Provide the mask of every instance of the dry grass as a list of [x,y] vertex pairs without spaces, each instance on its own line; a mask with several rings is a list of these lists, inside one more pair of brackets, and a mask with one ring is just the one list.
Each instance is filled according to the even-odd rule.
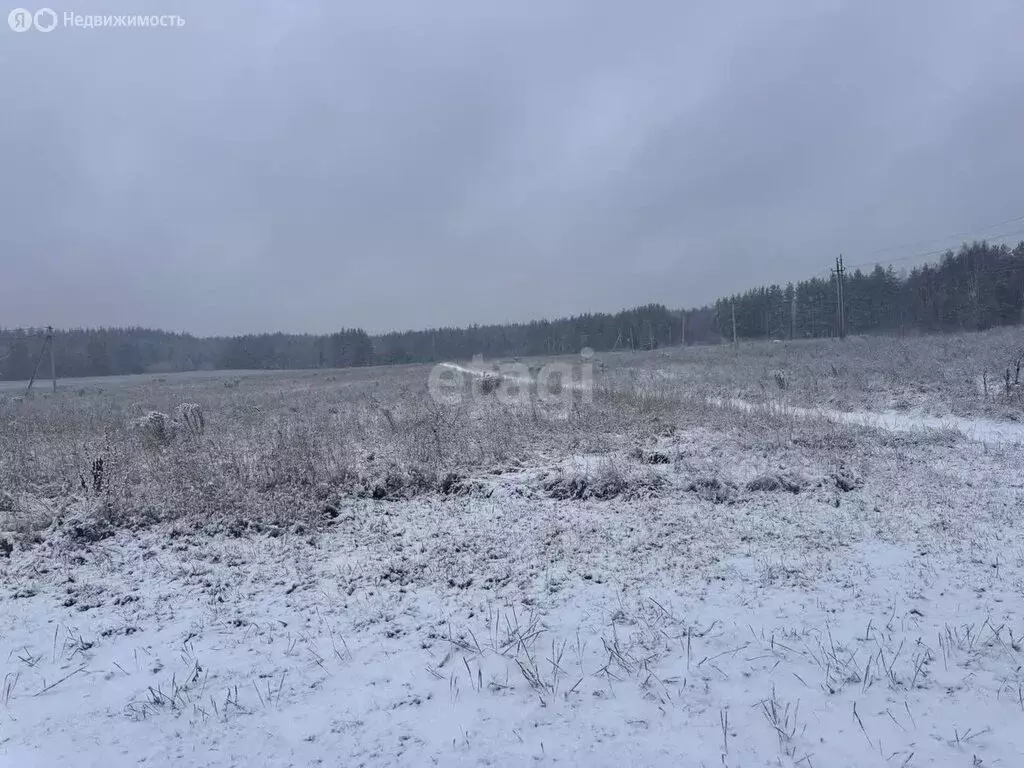
[[[299,510],[337,491],[379,498],[395,498],[426,491],[449,491],[459,478],[562,456],[611,453],[625,441],[655,437],[681,422],[715,420],[715,411],[675,387],[647,382],[599,385],[593,404],[558,410],[537,401],[511,405],[486,396],[453,404],[435,402],[426,392],[427,367],[358,371],[247,377],[237,387],[225,388],[220,379],[126,384],[0,401],[0,482],[7,514],[27,528],[39,528],[63,512],[69,499],[102,498],[113,519],[134,523],[185,516],[206,520],[230,513],[301,516]],[[139,406],[166,414],[184,400],[205,414],[203,431],[191,430],[191,440],[149,440],[132,428]]]
[[[1014,329],[984,335],[911,339],[850,339],[846,342],[745,345],[739,349],[695,348],[607,356],[596,365],[593,399],[562,407],[533,398],[523,403],[507,403],[489,389],[453,403],[435,401],[428,392],[429,367],[420,366],[316,372],[251,374],[235,378],[196,375],[96,384],[23,398],[0,393],[0,513],[0,528],[36,531],[58,519],[98,513],[111,526],[185,518],[203,523],[240,519],[289,524],[319,516],[326,501],[342,496],[397,500],[426,493],[466,493],[476,486],[472,479],[579,456],[607,457],[599,470],[581,473],[561,466],[545,481],[548,494],[569,499],[655,496],[665,480],[657,471],[632,466],[623,453],[630,445],[643,465],[645,452],[658,441],[694,429],[735,438],[746,450],[790,450],[796,444],[806,454],[831,461],[850,449],[850,431],[821,420],[797,418],[779,404],[874,404],[877,408],[928,388],[931,406],[951,410],[994,405],[964,391],[964,376],[1004,359],[1017,342]],[[139,409],[181,414],[181,403],[189,404],[188,440],[146,441],[130,428]],[[689,489],[725,502],[733,491],[714,468],[690,467]],[[709,399],[746,395],[764,407],[745,411],[711,405]]]
[[717,397],[741,397],[752,401],[779,396],[792,405],[850,410],[922,409],[936,414],[985,415],[1016,418],[1024,417],[1024,402],[1016,365],[1024,353],[1024,328],[1002,328],[983,333],[906,337],[850,337],[843,342],[827,339],[777,343],[759,342],[743,343],[737,351],[729,347],[699,347],[607,356],[609,368],[619,373],[630,370],[632,376],[666,378],[684,383],[691,392]]

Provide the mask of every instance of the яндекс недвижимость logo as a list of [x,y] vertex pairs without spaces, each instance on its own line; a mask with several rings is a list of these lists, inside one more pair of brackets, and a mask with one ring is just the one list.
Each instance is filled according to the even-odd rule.
[[11,29],[16,32],[24,32],[34,29],[43,32],[50,32],[58,25],[58,18],[56,12],[49,8],[42,8],[34,12],[21,8],[17,8],[8,13],[8,23]]
[[60,26],[73,29],[162,27],[166,28],[183,27],[185,23],[181,16],[174,14],[154,15],[132,14],[77,14],[72,11],[65,11],[59,16],[57,12],[50,8],[43,8],[33,11],[23,8],[16,8],[8,13],[8,25],[14,32],[27,32],[31,30],[50,32]]

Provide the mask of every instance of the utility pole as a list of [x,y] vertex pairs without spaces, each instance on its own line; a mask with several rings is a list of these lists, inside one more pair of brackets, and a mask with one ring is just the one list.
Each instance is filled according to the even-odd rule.
[[836,266],[833,272],[836,280],[837,310],[837,331],[840,339],[845,339],[845,314],[844,275],[845,271],[841,254],[836,261]]
[[737,335],[737,331],[735,309],[735,300],[732,303],[732,326],[733,346],[736,347],[738,346]]

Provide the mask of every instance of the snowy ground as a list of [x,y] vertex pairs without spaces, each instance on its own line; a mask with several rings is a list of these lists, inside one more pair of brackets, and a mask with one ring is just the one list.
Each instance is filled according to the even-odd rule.
[[[457,495],[425,492],[402,499],[372,499],[330,485],[296,521],[242,525],[192,514],[91,535],[70,512],[0,562],[0,762],[14,766],[169,765],[383,765],[984,766],[1024,766],[1024,541],[1020,538],[1021,448],[1015,439],[973,439],[955,428],[892,423],[724,403],[670,423],[660,410],[647,434],[585,443],[556,431],[535,455],[469,473]],[[80,489],[45,503],[74,511],[94,501]],[[655,399],[648,394],[622,402],[646,415]]]
[[[19,598],[6,620],[5,635],[21,677],[5,708],[4,747],[11,765],[211,764],[314,765],[522,764],[528,762],[610,765],[1021,765],[1021,685],[1018,606],[1021,583],[1019,551],[1005,561],[942,559],[893,545],[858,546],[830,558],[751,556],[724,559],[706,575],[632,585],[575,581],[555,591],[540,580],[516,602],[480,589],[346,589],[339,582],[336,556],[309,557],[299,542],[277,541],[218,547],[221,563],[201,546],[185,561],[148,549],[146,540],[119,547],[75,583],[77,599],[104,602],[89,611],[57,608],[47,596]],[[247,565],[231,568],[232,556]]]

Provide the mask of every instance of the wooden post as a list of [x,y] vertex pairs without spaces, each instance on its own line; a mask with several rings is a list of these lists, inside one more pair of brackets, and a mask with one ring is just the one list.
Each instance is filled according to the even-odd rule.
[[733,300],[732,305],[732,324],[733,346],[736,347],[738,346],[737,335],[737,331],[735,309],[735,303]]

